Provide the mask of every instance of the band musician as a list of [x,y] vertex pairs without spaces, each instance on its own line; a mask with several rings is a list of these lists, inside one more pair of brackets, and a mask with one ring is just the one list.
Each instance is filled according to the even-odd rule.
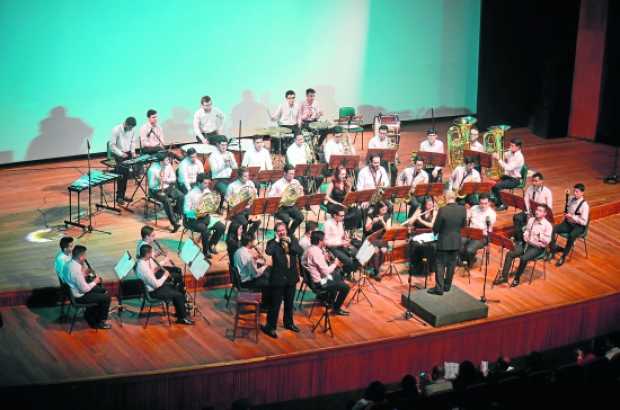
[[324,203],[327,209],[327,214],[332,214],[340,209],[346,209],[344,221],[345,230],[351,230],[359,228],[362,222],[362,213],[360,207],[356,206],[346,207],[344,204],[345,197],[352,190],[352,183],[351,178],[347,177],[347,171],[345,167],[341,165],[336,168],[336,169],[327,187],[325,199]]
[[424,198],[423,196],[414,196],[416,187],[421,184],[429,184],[429,175],[424,169],[424,164],[422,159],[417,157],[413,159],[413,163],[402,171],[396,180],[397,186],[410,186],[409,197],[410,197],[408,205],[409,205],[408,217],[412,216],[421,204]]
[[125,196],[127,183],[130,173],[130,168],[124,164],[124,161],[135,157],[135,153],[137,145],[135,133],[136,119],[133,117],[127,117],[124,122],[116,126],[112,130],[111,137],[109,143],[109,149],[115,160],[115,173],[120,176],[117,183],[116,201],[122,205],[125,201]]
[[[238,171],[238,178],[227,186],[225,200],[229,205],[229,209],[237,204],[229,202],[233,199],[240,198],[243,193],[249,197],[255,198],[259,195],[256,187],[249,177],[249,170],[242,166]],[[253,218],[250,215],[250,204],[249,202],[245,209],[230,218],[236,224],[243,226],[243,229],[249,233],[256,233],[260,226],[261,222],[257,217]]]
[[197,142],[202,143],[207,142],[214,145],[215,141],[214,137],[217,135],[224,135],[224,125],[225,117],[223,112],[218,108],[213,106],[213,102],[211,96],[203,96],[200,102],[201,106],[195,113],[193,119],[193,129]]
[[157,111],[153,109],[149,109],[146,114],[147,122],[143,124],[140,130],[140,146],[142,153],[153,153],[165,150],[165,141],[163,129],[158,125],[158,115]]
[[[422,141],[420,144],[419,150],[423,152],[431,152],[435,153],[444,154],[444,145],[442,141],[437,138],[437,132],[435,128],[431,128],[427,130],[426,136],[426,140]],[[430,177],[430,182],[442,182],[442,167],[438,166],[434,166],[427,164],[426,170]]]
[[[280,197],[289,189],[289,185],[297,185],[297,187],[291,187],[303,193],[303,188],[298,180],[294,179],[295,171],[292,166],[288,164],[284,166],[283,177],[277,180],[271,187],[266,197]],[[281,205],[275,215],[276,218],[283,222],[288,227],[289,236],[292,236],[296,229],[303,222],[304,217],[300,210],[294,205]]]
[[479,198],[479,204],[472,207],[467,210],[468,227],[481,230],[483,235],[482,240],[461,237],[460,260],[465,263],[470,267],[474,266],[476,259],[476,253],[486,245],[488,241],[488,233],[491,232],[496,221],[496,213],[491,207],[488,195],[483,193]]
[[585,189],[585,185],[581,183],[576,183],[573,188],[573,195],[568,198],[565,206],[564,221],[554,227],[551,245],[551,250],[552,254],[560,251],[556,245],[557,235],[561,233],[568,235],[566,244],[559,259],[556,263],[556,266],[562,266],[573,247],[576,239],[583,235],[589,223],[589,205],[584,197]]
[[159,153],[160,161],[152,163],[147,172],[149,191],[149,196],[155,199],[161,203],[170,222],[172,233],[177,232],[180,227],[179,221],[182,214],[183,206],[183,193],[176,188],[176,181],[177,179],[175,171],[172,165],[173,155],[166,153]]
[[498,153],[493,153],[493,158],[497,161],[504,173],[500,178],[500,179],[492,188],[497,211],[502,211],[508,209],[503,203],[500,194],[501,190],[515,188],[521,183],[521,171],[524,164],[525,164],[523,155],[521,151],[522,145],[522,141],[519,139],[511,139],[509,146],[509,151],[504,154],[504,158],[500,158]]

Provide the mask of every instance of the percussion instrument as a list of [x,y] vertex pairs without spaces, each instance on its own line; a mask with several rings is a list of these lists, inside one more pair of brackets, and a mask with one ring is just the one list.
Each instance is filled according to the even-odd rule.
[[191,144],[186,144],[180,147],[183,152],[187,152],[191,147],[195,150],[197,154],[206,155],[206,154],[210,154],[217,150],[217,149],[214,145],[208,144],[193,143]]
[[380,126],[384,125],[388,127],[388,135],[393,136],[400,135],[400,127],[401,123],[398,114],[389,114],[381,115],[375,115],[373,125],[375,135],[378,135]]
[[310,123],[308,126],[309,128],[315,131],[327,130],[333,128],[334,124],[330,121],[317,121]]
[[266,128],[258,129],[255,131],[256,135],[265,135],[277,138],[282,134],[289,134],[291,133],[291,129],[286,127],[268,127]]
[[[101,172],[96,170],[91,172],[90,186],[93,187],[99,186],[117,179],[119,175],[113,173]],[[88,173],[87,175],[83,175],[79,178],[71,183],[72,184],[68,187],[68,191],[79,192],[89,188],[89,178]]]

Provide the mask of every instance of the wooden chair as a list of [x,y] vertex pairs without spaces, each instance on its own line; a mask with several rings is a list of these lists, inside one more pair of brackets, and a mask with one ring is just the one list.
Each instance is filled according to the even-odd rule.
[[239,291],[236,297],[236,304],[234,325],[232,338],[233,342],[236,338],[238,329],[249,329],[255,331],[255,341],[257,344],[260,330],[260,314],[261,294],[254,292]]

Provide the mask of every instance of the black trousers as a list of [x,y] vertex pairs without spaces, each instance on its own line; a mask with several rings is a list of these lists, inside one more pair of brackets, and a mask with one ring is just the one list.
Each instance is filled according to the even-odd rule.
[[495,203],[497,207],[503,205],[500,193],[501,190],[514,188],[518,186],[520,182],[520,178],[515,178],[504,175],[502,175],[499,181],[492,187],[492,191],[495,198]]
[[519,280],[528,262],[540,256],[544,252],[544,248],[541,248],[530,245],[524,245],[522,241],[515,245],[515,248],[506,254],[502,271],[502,278],[507,279],[509,274],[509,270],[515,258],[520,258],[520,262],[515,273],[515,279]]
[[249,219],[250,213],[248,209],[246,209],[231,218],[231,221],[236,224],[243,226],[243,231],[247,233],[254,234],[257,232],[261,224],[261,220],[254,221],[250,223]]
[[119,199],[124,200],[126,192],[127,182],[130,175],[130,167],[123,165],[122,162],[128,158],[121,158],[120,156],[114,155],[114,158],[116,162],[115,168],[114,172],[121,176],[117,181],[117,185],[116,198]]
[[149,195],[162,203],[166,214],[171,224],[175,225],[178,224],[179,219],[183,212],[183,194],[172,185],[170,185],[164,190],[154,191],[149,189]]
[[[182,271],[179,267],[173,266],[164,266],[163,268],[170,274],[170,278],[171,284],[174,288],[185,294],[185,285]],[[156,274],[156,278],[159,279],[164,272],[160,269]]]
[[187,318],[187,312],[185,306],[185,295],[177,289],[170,284],[164,283],[161,287],[149,293],[152,297],[169,302],[172,302],[175,308],[176,317],[179,319]]
[[456,265],[458,254],[458,250],[437,250],[437,270],[435,275],[436,281],[436,288],[447,291],[451,288],[452,281]]
[[569,222],[565,220],[558,225],[554,227],[552,239],[551,243],[551,247],[552,251],[556,248],[556,242],[558,234],[562,233],[567,234],[567,238],[566,245],[563,250],[563,256],[566,257],[570,252],[577,238],[585,232],[585,226]]
[[330,302],[332,302],[334,310],[338,310],[343,305],[350,290],[350,288],[342,279],[339,273],[335,272],[331,274],[333,275],[333,280],[329,280],[323,285],[318,284],[317,287],[320,289],[326,290],[328,293]]
[[289,237],[293,235],[297,228],[303,221],[304,217],[300,210],[293,206],[281,206],[275,214],[275,218],[279,219],[287,225]]
[[426,167],[425,170],[427,173],[429,177],[429,183],[431,183],[442,182],[443,178],[443,169],[440,169],[437,174],[437,177],[433,177],[432,173],[435,167]]
[[475,240],[467,238],[461,238],[461,244],[460,255],[461,261],[466,261],[471,268],[475,260],[476,253],[485,246],[485,240]]
[[359,265],[359,261],[355,257],[358,250],[362,244],[359,240],[352,239],[350,247],[329,247],[329,249],[333,254],[337,258],[341,261],[343,265],[342,268],[344,273],[348,274],[354,271]]
[[523,228],[527,225],[528,218],[526,212],[520,212],[513,216],[513,221],[514,231],[513,236],[516,242],[524,242],[523,232]]
[[191,231],[200,233],[203,248],[203,252],[206,252],[209,247],[218,243],[225,230],[225,226],[219,221],[213,225],[213,227],[209,228],[210,217],[207,216],[200,219],[187,219],[186,224]]
[[267,328],[275,330],[277,327],[277,322],[281,305],[284,303],[284,314],[283,318],[284,326],[289,326],[294,324],[293,315],[293,311],[294,297],[296,288],[296,284],[289,284],[284,286],[270,287],[270,307],[267,316]]
[[81,297],[76,299],[77,302],[82,303],[96,303],[97,305],[86,309],[84,315],[86,320],[89,325],[93,326],[103,321],[107,320],[109,308],[111,301],[111,297],[104,287],[97,285],[90,291]]
[[[429,273],[437,271],[436,262],[436,246],[434,242],[418,243],[411,240],[408,244],[409,266],[409,274],[416,276],[424,276]],[[422,262],[422,258],[426,258],[428,265],[428,272],[424,272],[424,267]]]

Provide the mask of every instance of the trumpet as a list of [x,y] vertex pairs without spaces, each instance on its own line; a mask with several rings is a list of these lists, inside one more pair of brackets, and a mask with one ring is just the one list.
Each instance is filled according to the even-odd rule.
[[168,256],[168,255],[164,248],[161,245],[155,238],[153,241],[153,242],[156,246],[157,247],[160,254],[169,260],[169,261],[172,266],[176,267],[175,262],[168,258]]

